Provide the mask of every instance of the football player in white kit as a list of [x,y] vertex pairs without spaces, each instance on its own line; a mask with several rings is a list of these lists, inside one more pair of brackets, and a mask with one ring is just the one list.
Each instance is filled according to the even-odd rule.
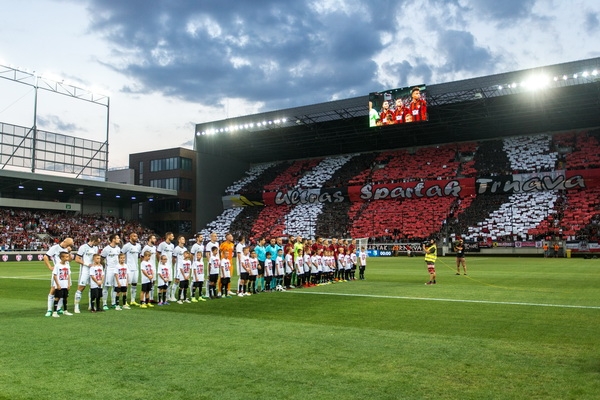
[[[158,257],[161,258],[164,254],[167,258],[166,266],[167,264],[170,269],[170,273],[169,278],[173,279],[174,274],[173,261],[173,256],[174,244],[171,242],[174,238],[174,234],[171,232],[167,232],[164,237],[164,241],[160,243],[157,249]],[[169,281],[167,285],[167,301],[173,301],[175,295],[171,296],[170,288],[172,284],[172,281]]]
[[[69,252],[74,243],[72,238],[67,237],[61,242],[52,246],[43,257],[43,260],[46,266],[51,272],[54,271],[54,266],[60,263],[60,253],[65,251]],[[54,295],[55,291],[54,284],[54,280],[51,275],[51,286],[50,291],[48,297],[48,307],[45,316],[48,317],[52,316],[54,305]],[[62,309],[59,308],[58,314],[62,314]],[[50,264],[50,260],[52,260],[52,264]]]
[[137,285],[139,278],[139,262],[141,251],[141,245],[139,242],[137,233],[131,233],[129,237],[129,242],[125,244],[121,250],[122,254],[126,254],[126,262],[128,270],[128,282],[130,286],[130,306],[140,306],[136,301],[137,291]]
[[[80,313],[80,303],[82,296],[82,292],[85,290],[86,286],[90,284],[90,268],[93,264],[94,255],[97,255],[99,251],[98,246],[100,243],[100,237],[96,235],[92,235],[87,243],[80,246],[74,261],[80,264],[78,285],[74,300],[74,311],[76,314]],[[90,308],[88,300],[88,309]]]
[[[185,258],[185,252],[187,252],[187,248],[185,246],[185,242],[186,240],[184,236],[180,235],[177,239],[177,246],[174,247],[172,256],[173,260],[174,269],[173,274],[176,278],[172,287],[172,297],[171,301],[175,301],[180,300],[178,294],[176,299],[175,298],[181,278],[179,272],[183,267],[184,262]],[[191,261],[190,264],[191,267]]]
[[115,274],[117,274],[118,260],[119,255],[121,252],[119,245],[121,241],[119,234],[111,234],[109,237],[109,244],[102,249],[101,255],[106,264],[105,282],[103,289],[103,310],[108,310],[107,301],[109,288],[111,288],[111,306],[116,307],[116,295],[114,288],[116,284],[114,280]]
[[143,248],[141,252],[142,256],[147,250],[151,253],[151,257],[148,261],[152,268],[152,274],[153,278],[149,296],[150,303],[154,302],[154,292],[155,288],[154,287],[156,283],[157,270],[156,265],[158,261],[157,251],[155,245],[157,240],[156,235],[152,234],[148,237],[148,242]]

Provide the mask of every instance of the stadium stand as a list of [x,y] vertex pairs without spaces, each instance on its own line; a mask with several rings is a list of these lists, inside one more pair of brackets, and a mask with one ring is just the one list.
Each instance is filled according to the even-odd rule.
[[439,231],[442,224],[446,219],[451,205],[454,200],[448,196],[440,198],[422,198],[403,200],[380,200],[372,201],[359,213],[355,214],[350,231],[351,237],[375,237],[387,242],[390,238],[418,240],[424,239]]
[[259,176],[265,175],[265,171],[273,167],[277,166],[278,163],[266,163],[262,164],[258,164],[253,166],[247,171],[245,177],[235,182],[225,190],[225,193],[231,195],[251,191],[248,187],[253,183],[253,186],[257,187],[257,183],[255,182]]
[[283,172],[276,177],[273,181],[268,184],[264,185],[264,191],[275,191],[283,189],[294,189],[304,174],[304,171],[309,171],[320,163],[323,159],[310,159],[298,160],[293,163]]
[[559,153],[550,151],[551,143],[551,136],[546,134],[539,135],[514,137],[504,139],[503,149],[506,153],[511,165],[513,172],[517,173],[539,171],[549,171],[555,168]]
[[94,214],[76,214],[72,212],[59,212],[43,210],[15,209],[0,208],[0,247],[4,250],[46,250],[58,241],[67,236],[72,237],[77,246],[82,244],[93,234],[99,234],[104,241],[107,236],[114,232],[126,235],[136,232],[140,238],[146,238],[153,232],[136,221],[128,221],[113,217]]
[[[564,193],[556,191],[486,195],[469,195],[458,198],[401,199],[266,207],[245,210],[226,226],[253,239],[262,236],[300,234],[305,237],[324,236],[374,237],[381,240],[400,239],[418,240],[439,233],[445,228],[444,234],[485,241],[543,238],[549,235],[563,234],[572,238],[597,235],[599,218],[597,200],[600,196],[597,190],[586,189]],[[425,147],[392,150],[353,155],[311,159],[252,168],[247,175],[251,177],[256,191],[329,188],[407,182],[418,180],[438,180],[552,171],[560,168],[577,169],[600,166],[600,130],[583,130],[550,134],[541,134]],[[227,191],[233,193],[233,187],[242,187],[240,180]],[[279,170],[279,175],[262,176]],[[256,182],[267,182],[260,188]]]

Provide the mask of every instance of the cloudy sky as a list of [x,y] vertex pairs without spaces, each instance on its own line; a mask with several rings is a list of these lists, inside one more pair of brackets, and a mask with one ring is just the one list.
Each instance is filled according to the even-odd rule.
[[[93,87],[110,94],[110,167],[128,166],[128,153],[192,145],[194,124],[265,111],[362,95],[378,90],[422,83],[431,84],[600,56],[600,2],[584,0],[410,0],[382,1],[338,0],[240,0],[230,2],[207,0],[0,0],[3,15],[0,33],[0,63],[61,77],[78,86]],[[38,128],[104,141],[106,113],[102,107],[80,104],[62,96],[41,93],[38,103]],[[30,88],[0,78],[0,121],[31,127],[33,98]]]

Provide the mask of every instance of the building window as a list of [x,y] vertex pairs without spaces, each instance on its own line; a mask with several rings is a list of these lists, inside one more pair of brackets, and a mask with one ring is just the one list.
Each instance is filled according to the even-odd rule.
[[182,170],[192,170],[192,159],[183,157],[172,157],[170,158],[152,160],[150,166],[150,171],[153,172],[181,169]]
[[190,192],[192,191],[192,180],[187,178],[165,178],[163,179],[156,179],[150,180],[150,186],[159,188],[168,189],[179,191]]
[[139,163],[138,181],[138,185],[143,185],[143,173],[144,163],[145,162],[141,161]]

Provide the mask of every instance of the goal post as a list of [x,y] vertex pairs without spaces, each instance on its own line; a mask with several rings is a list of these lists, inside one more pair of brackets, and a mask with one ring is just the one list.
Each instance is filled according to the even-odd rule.
[[366,238],[356,238],[356,247],[357,245],[356,251],[358,252],[363,246],[366,250],[367,249],[368,243],[368,237],[364,237]]

